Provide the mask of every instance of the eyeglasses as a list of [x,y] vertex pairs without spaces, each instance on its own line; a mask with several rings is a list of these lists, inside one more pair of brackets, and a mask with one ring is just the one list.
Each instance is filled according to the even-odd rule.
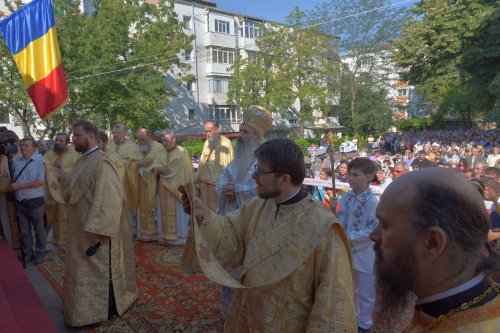
[[262,175],[274,173],[278,173],[275,171],[266,171],[266,172],[259,170],[257,165],[254,166],[254,171],[253,173],[258,177],[260,177]]
[[391,171],[394,173],[399,173],[397,174],[402,173],[405,171],[403,170],[395,170],[395,169]]

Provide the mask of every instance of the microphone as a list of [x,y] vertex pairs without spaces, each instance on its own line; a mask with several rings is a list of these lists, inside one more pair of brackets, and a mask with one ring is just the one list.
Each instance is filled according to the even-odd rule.
[[97,251],[97,249],[101,246],[101,242],[99,241],[94,245],[89,247],[85,252],[86,255],[89,256],[93,256]]

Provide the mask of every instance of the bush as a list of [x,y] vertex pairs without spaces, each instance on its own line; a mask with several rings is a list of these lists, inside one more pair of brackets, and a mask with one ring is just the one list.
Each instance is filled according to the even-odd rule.
[[304,154],[308,154],[307,148],[311,146],[312,144],[316,144],[318,147],[320,144],[320,139],[318,138],[309,138],[307,139],[302,138],[298,139],[294,139],[293,141],[300,147]]
[[200,139],[194,138],[192,139],[182,140],[177,142],[177,144],[187,150],[190,154],[192,157],[194,154],[201,155],[204,145],[204,141]]

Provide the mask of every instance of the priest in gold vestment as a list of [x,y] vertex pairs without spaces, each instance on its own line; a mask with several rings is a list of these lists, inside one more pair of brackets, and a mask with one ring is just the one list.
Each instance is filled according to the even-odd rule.
[[123,185],[125,174],[125,166],[120,156],[116,153],[108,150],[107,148],[109,140],[108,135],[103,131],[99,131],[98,145],[100,150],[104,153],[104,154],[113,164],[118,173],[120,179]]
[[[73,124],[73,139],[76,151],[81,152],[82,156],[74,167],[65,197],[68,207],[68,214],[71,218],[68,224],[68,236],[66,248],[66,266],[64,279],[63,310],[65,321],[69,326],[80,326],[105,321],[115,314],[122,315],[138,297],[135,279],[135,266],[132,236],[130,232],[123,189],[117,173],[112,164],[98,148],[97,142],[98,132],[97,126],[89,122],[81,120]],[[88,251],[92,246],[95,251]]]
[[132,140],[126,137],[127,130],[123,124],[116,124],[114,127],[112,132],[113,136],[113,140],[107,146],[107,153],[115,153],[119,155],[122,161],[124,168],[123,184],[126,197],[127,205],[130,215],[130,220],[132,227],[132,233],[136,235],[136,216],[138,205],[138,199],[139,191],[137,181],[137,166],[131,162],[133,162],[140,158],[137,144]]
[[139,155],[135,160],[130,163],[130,169],[135,168],[135,173],[130,172],[130,182],[133,188],[137,187],[139,194],[138,198],[137,223],[137,239],[146,242],[158,240],[158,227],[156,219],[157,209],[157,199],[156,195],[158,186],[157,168],[161,166],[166,159],[166,151],[162,144],[152,140],[147,130],[143,128],[138,130],[137,134]]
[[181,245],[185,244],[189,229],[189,215],[183,211],[181,199],[181,194],[178,189],[180,185],[188,183],[193,183],[195,178],[194,169],[188,152],[183,148],[177,145],[175,135],[173,131],[164,131],[162,134],[162,142],[166,150],[166,159],[164,165],[157,169],[160,176],[158,187],[158,199],[157,220],[159,224],[160,235],[159,242],[174,245]]
[[[46,227],[48,232],[53,227],[53,237],[52,244],[58,246],[65,246],[68,218],[66,205],[57,203],[54,199],[52,192],[61,188],[61,184],[68,183],[71,172],[76,162],[81,155],[75,151],[73,147],[69,146],[70,138],[69,134],[65,133],[58,133],[55,137],[53,148],[44,155],[46,180],[45,181],[45,205]],[[54,177],[48,177],[60,184],[51,184],[47,182],[48,174],[54,174]]]
[[[225,332],[357,332],[354,300],[352,259],[347,238],[337,219],[319,203],[300,188],[305,175],[303,155],[299,147],[289,139],[275,139],[265,143],[256,150],[257,166],[253,176],[257,184],[257,197],[247,200],[241,208],[224,216],[216,215],[199,199],[195,199],[193,211],[197,221],[194,225],[195,249],[188,248],[192,244],[189,240],[183,260],[184,269],[188,265],[195,269],[198,264],[211,280],[236,289],[233,304],[225,325]],[[235,267],[242,264],[242,278],[236,281],[221,267]],[[183,202],[186,211],[191,211],[189,197],[184,193]]]
[[198,196],[211,210],[215,211],[217,207],[217,203],[216,182],[222,172],[233,159],[233,148],[230,140],[220,134],[218,121],[210,120],[205,123],[204,128],[207,138],[201,155],[196,177],[196,184],[198,191]]
[[406,174],[392,182],[384,192],[377,209],[377,216],[380,222],[370,236],[375,243],[376,260],[375,267],[381,308],[379,316],[391,318],[414,301],[415,305],[413,320],[405,332],[417,333],[430,332],[460,333],[465,332],[500,332],[500,286],[485,276],[484,270],[489,269],[494,272],[500,272],[500,258],[487,241],[490,223],[482,197],[469,181],[451,169],[428,168]]

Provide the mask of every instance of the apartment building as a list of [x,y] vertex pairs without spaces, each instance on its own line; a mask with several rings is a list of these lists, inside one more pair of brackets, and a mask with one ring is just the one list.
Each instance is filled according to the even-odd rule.
[[[238,57],[246,57],[257,51],[255,40],[259,33],[259,26],[264,22],[262,19],[231,12],[218,8],[215,2],[195,0],[176,0],[174,8],[179,20],[183,23],[185,33],[196,36],[193,42],[193,52],[183,55],[185,61],[191,65],[190,73],[197,79],[192,82],[188,82],[179,88],[178,95],[167,108],[167,117],[176,131],[178,136],[191,136],[203,133],[202,124],[211,118],[220,122],[222,132],[230,136],[239,132],[239,124],[241,120],[241,111],[238,105],[228,103],[227,92],[232,76],[231,67]],[[274,115],[273,129],[276,135],[286,135],[287,129],[297,127],[293,119],[284,119],[278,115]],[[175,80],[175,77],[168,77],[167,80]]]

